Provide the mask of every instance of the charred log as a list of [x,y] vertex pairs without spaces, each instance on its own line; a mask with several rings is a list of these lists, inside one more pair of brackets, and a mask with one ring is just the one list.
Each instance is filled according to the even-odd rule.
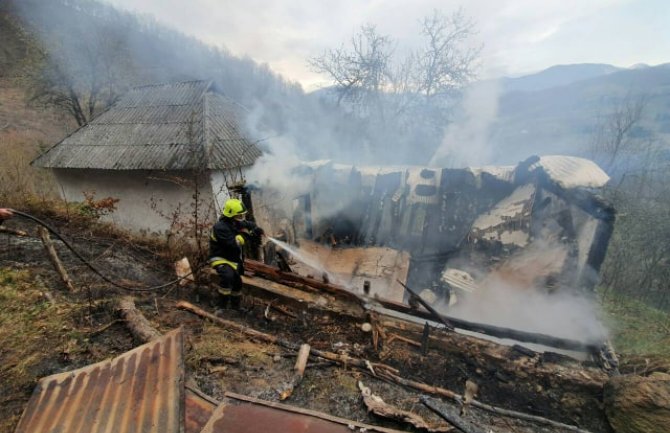
[[134,299],[130,296],[126,296],[119,301],[117,309],[134,337],[141,342],[148,342],[157,338],[161,337],[162,334],[153,327],[146,318],[135,306]]

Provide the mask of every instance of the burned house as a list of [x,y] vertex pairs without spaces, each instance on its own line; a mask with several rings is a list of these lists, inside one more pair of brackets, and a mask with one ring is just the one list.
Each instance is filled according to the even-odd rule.
[[[262,222],[313,253],[345,280],[339,283],[361,292],[364,279],[372,282],[372,291],[388,299],[407,300],[407,295],[395,280],[405,280],[434,301],[462,292],[469,292],[494,280],[523,289],[590,292],[596,282],[613,226],[614,210],[596,194],[609,178],[596,164],[586,159],[564,156],[531,157],[516,166],[455,169],[440,169],[424,167],[361,167],[341,165],[326,161],[307,164],[298,170],[309,187],[281,212],[276,209],[269,212],[264,204],[271,192],[256,193],[256,213]],[[389,266],[378,266],[386,260]]]
[[209,220],[227,197],[230,190],[243,181],[245,171],[262,153],[255,144],[247,139],[243,129],[244,108],[225,96],[211,81],[191,81],[177,83],[142,86],[132,89],[108,109],[86,125],[78,129],[33,161],[34,166],[52,169],[64,199],[69,202],[83,202],[86,194],[97,199],[108,197],[119,199],[116,211],[106,218],[132,231],[162,232],[189,218],[197,211],[203,220]]

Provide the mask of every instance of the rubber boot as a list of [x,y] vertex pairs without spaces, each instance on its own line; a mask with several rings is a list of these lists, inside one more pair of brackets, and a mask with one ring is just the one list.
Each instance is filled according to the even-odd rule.
[[219,298],[219,307],[224,310],[228,309],[231,301],[231,296],[229,295],[220,295]]
[[231,303],[231,309],[238,311],[241,309],[241,295],[231,295],[230,299]]

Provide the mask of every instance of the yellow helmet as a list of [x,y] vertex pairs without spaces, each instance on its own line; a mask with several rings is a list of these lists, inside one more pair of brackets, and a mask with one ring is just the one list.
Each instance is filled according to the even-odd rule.
[[231,218],[239,215],[243,215],[247,213],[247,210],[242,201],[238,199],[230,199],[226,201],[226,202],[222,210],[222,214],[227,217]]

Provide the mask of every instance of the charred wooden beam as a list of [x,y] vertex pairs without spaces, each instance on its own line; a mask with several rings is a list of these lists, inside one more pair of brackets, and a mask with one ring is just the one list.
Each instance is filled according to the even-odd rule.
[[446,328],[450,330],[454,330],[454,327],[447,318],[441,315],[429,304],[422,299],[420,295],[419,295],[399,280],[396,281],[403,286],[411,295],[413,295],[418,302],[431,313],[432,319],[443,324]]
[[285,272],[273,267],[254,260],[245,260],[245,269],[250,271],[257,275],[276,281],[291,282],[300,285],[306,285],[323,291],[335,295],[349,299],[355,299],[361,301],[360,297],[341,286],[330,283],[326,283],[320,280],[303,276],[290,272]]
[[464,420],[455,412],[444,408],[438,408],[434,402],[422,395],[421,402],[435,413],[447,421],[454,426],[460,431],[466,433],[484,433],[484,431],[474,426],[470,423]]

